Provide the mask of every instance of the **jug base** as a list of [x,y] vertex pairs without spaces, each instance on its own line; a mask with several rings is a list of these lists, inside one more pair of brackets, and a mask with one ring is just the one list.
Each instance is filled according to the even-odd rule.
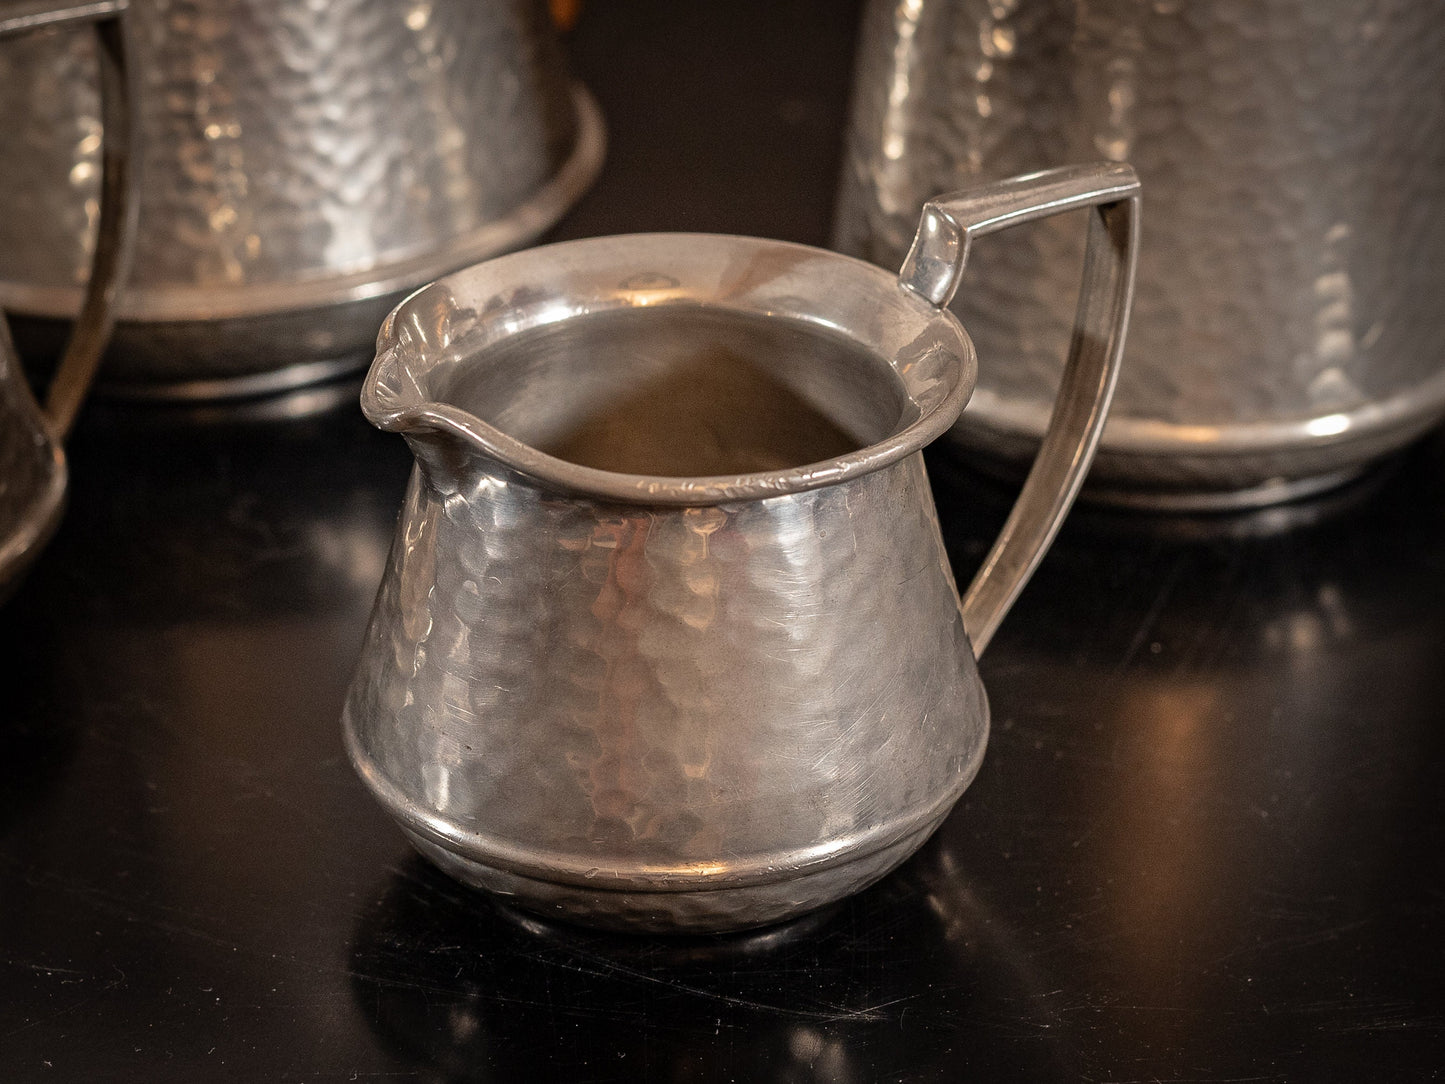
[[618,932],[676,934],[730,933],[778,924],[812,913],[867,888],[900,865],[926,842],[950,811],[945,809],[942,817],[936,817],[886,847],[838,865],[777,882],[681,891],[641,891],[587,887],[525,876],[458,855],[402,826],[403,832],[417,851],[448,875],[465,884],[489,892],[499,904],[559,922]]

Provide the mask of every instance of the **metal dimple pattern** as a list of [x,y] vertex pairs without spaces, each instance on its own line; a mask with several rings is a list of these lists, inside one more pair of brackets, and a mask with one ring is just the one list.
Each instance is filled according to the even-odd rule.
[[[572,145],[576,124],[558,53],[539,3],[383,2],[352,0],[304,5],[278,0],[137,0],[132,12],[141,81],[143,174],[133,286],[146,288],[277,283],[366,270],[427,252],[505,215],[552,175]],[[91,46],[83,34],[59,32],[32,35],[0,49],[0,110],[17,121],[0,128],[0,201],[11,211],[0,220],[0,281],[64,287],[83,281],[98,182],[98,121]]]
[[[988,719],[919,456],[846,485],[760,501],[704,508],[631,508],[543,493],[512,473],[472,459],[463,478],[432,464],[416,472],[346,711],[353,756],[420,812],[454,829],[525,848],[534,880],[552,881],[545,871],[595,867],[616,901],[663,869],[716,877],[725,926],[747,911],[746,899],[780,898],[776,890],[733,890],[729,876],[750,863],[798,856],[886,829],[894,840],[931,824],[976,770]],[[696,883],[689,892],[646,892],[648,908],[708,909]],[[458,854],[455,873],[489,885],[485,856]],[[821,878],[841,894],[864,870]],[[545,895],[573,898],[565,872]]]
[[[924,0],[899,6],[879,0],[866,14],[835,241],[844,250],[893,267],[902,259],[926,198],[977,182],[1078,160],[1129,160],[1143,181],[1145,214],[1134,314],[1111,420],[1238,426],[1317,418],[1403,397],[1408,408],[1394,443],[1413,435],[1439,403],[1410,397],[1443,371],[1445,220],[1445,95],[1440,94],[1438,58],[1445,49],[1445,19],[1437,5],[1409,0],[1186,3],[1109,0],[1084,6],[1068,0]],[[980,351],[980,388],[1042,417],[1058,383],[1080,272],[1084,224],[1073,215],[1021,227],[977,244],[955,306]],[[1343,464],[1302,448],[1296,465],[1265,446],[1255,458],[1188,465],[1217,473],[1207,486],[1249,481],[1246,474]],[[1107,430],[1094,474],[1123,470],[1167,480],[1175,468],[1167,459],[1118,461]],[[975,443],[989,444],[989,423],[974,410],[963,417]],[[1392,442],[1377,440],[1345,451],[1377,453]]]
[[0,128],[0,203],[7,211],[0,218],[0,279],[79,285],[87,280],[99,206],[100,162],[102,134],[93,34],[80,30],[61,29],[34,33],[0,44],[0,109],[8,120]]

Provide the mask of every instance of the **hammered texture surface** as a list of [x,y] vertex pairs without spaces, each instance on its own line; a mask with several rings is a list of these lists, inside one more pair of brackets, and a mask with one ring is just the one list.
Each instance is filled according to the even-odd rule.
[[[412,436],[420,455],[345,714],[353,758],[414,810],[391,808],[404,821],[416,811],[466,843],[447,848],[472,869],[490,867],[499,848],[527,855],[521,880],[587,884],[622,895],[679,886],[678,908],[700,907],[711,887],[785,871],[823,849],[861,847],[860,858],[934,823],[976,771],[987,733],[987,713],[919,455],[842,485],[792,495],[712,507],[628,507],[552,494],[437,437]],[[740,894],[723,896],[723,924],[748,925]],[[858,876],[835,878],[839,895]],[[754,899],[777,897],[763,884]]]
[[[135,0],[131,15],[142,112],[143,180],[132,286],[139,289],[284,284],[378,268],[431,251],[503,217],[552,176],[571,148],[577,123],[559,52],[541,3],[528,0],[327,0]],[[0,51],[0,157],[0,282],[66,287],[84,282],[96,210],[100,137],[91,43],[86,35],[64,31],[33,34]]]
[[[1050,0],[877,0],[865,15],[835,240],[842,250],[896,267],[907,249],[924,199],[976,183],[1073,161],[1128,160],[1144,186],[1144,227],[1133,321],[1112,417],[1189,426],[1237,426],[1319,418],[1390,401],[1415,408],[1399,432],[1410,436],[1445,407],[1440,387],[1445,347],[1445,99],[1438,62],[1445,49],[1445,7],[1420,0],[1226,0],[1216,3]],[[979,348],[980,388],[1004,401],[1046,410],[1057,384],[1076,295],[1082,253],[1083,223],[1067,215],[1010,231],[977,244],[955,306]],[[1095,471],[1110,471],[1112,441],[1107,430]],[[990,437],[976,410],[964,418],[985,445]],[[1115,458],[1115,469],[1150,471],[1150,463]]]

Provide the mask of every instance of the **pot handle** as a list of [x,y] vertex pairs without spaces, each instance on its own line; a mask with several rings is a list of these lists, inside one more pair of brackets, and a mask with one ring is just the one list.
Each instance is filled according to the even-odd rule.
[[132,151],[135,123],[135,104],[128,68],[124,16],[129,0],[19,0],[0,7],[0,38],[54,26],[91,23],[96,33],[102,125],[102,168],[97,233],[84,300],[48,390],[44,411],[45,420],[56,441],[67,436],[95,374],[113,327],[115,296],[129,268],[137,212]]
[[915,239],[899,273],[901,283],[939,308],[948,305],[957,288],[973,238],[1075,209],[1090,208],[1082,286],[1061,384],[1044,440],[1009,518],[962,600],[963,624],[977,655],[981,655],[1054,537],[1080,487],[1097,448],[1118,375],[1133,296],[1138,249],[1140,183],[1128,164],[1104,163],[1043,171],[939,197],[926,203]]

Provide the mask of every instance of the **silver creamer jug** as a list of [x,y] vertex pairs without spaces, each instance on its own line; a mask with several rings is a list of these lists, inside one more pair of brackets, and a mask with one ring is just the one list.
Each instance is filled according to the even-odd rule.
[[[406,437],[418,459],[343,718],[348,750],[362,778],[420,851],[452,874],[533,910],[590,924],[657,931],[738,929],[783,920],[861,888],[896,866],[932,834],[979,768],[989,716],[975,661],[1055,533],[1086,471],[1114,385],[1132,293],[1138,185],[1129,167],[1104,164],[1021,178],[929,203],[901,276],[832,252],[753,238],[660,233],[573,241],[500,258],[443,279],[410,297],[387,318],[361,403],[371,422]],[[941,537],[920,449],[953,424],[972,389],[977,365],[968,335],[945,309],[974,237],[1025,221],[1087,207],[1089,256],[1064,388],[1046,445],[996,546],[960,602]]]

